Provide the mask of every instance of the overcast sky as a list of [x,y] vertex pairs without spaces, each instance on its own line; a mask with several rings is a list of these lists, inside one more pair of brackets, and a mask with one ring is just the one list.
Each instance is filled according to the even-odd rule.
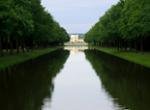
[[56,21],[70,33],[84,33],[88,31],[91,27],[91,26],[97,22],[101,15],[102,16],[106,11],[106,10],[110,8],[111,6],[111,5],[115,4],[120,0],[42,0],[42,4],[52,15]]

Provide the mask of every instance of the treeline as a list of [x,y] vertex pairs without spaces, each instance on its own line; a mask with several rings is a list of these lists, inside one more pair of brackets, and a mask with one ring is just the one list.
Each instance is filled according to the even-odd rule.
[[122,49],[126,50],[128,49],[132,50],[149,51],[150,49],[150,4],[150,0],[120,0],[117,4],[112,6],[99,20],[86,34],[85,41],[89,43],[89,44],[102,46],[113,47],[117,47],[118,49]]
[[42,47],[46,47],[50,45],[59,45],[69,40],[69,36],[66,31],[62,28],[44,8],[41,4],[41,0],[0,0],[0,54],[3,54],[3,52],[7,52],[12,53],[15,51],[17,52],[22,51],[27,51],[30,49]]

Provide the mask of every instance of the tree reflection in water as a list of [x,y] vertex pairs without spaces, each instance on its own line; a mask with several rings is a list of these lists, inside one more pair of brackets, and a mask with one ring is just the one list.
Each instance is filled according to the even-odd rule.
[[103,53],[99,51],[93,50],[87,50],[85,51],[86,57],[90,62],[95,70],[101,81],[105,90],[113,97],[114,101],[114,102],[118,103],[123,110],[125,109],[134,110],[149,110],[150,108],[150,85],[149,87],[150,81],[150,69],[145,68],[139,65],[134,64],[107,54]]
[[54,88],[53,81],[53,80],[59,71],[63,68],[63,64],[64,64],[69,55],[69,51],[62,50],[58,50],[51,53],[36,59],[37,60],[32,60],[8,69],[1,71],[0,72],[0,110],[41,110],[45,98],[49,98],[50,99]]

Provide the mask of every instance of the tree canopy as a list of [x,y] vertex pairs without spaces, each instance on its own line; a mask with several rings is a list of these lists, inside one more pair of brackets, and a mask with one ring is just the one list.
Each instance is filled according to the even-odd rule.
[[120,0],[117,4],[112,6],[99,20],[86,34],[85,41],[92,44],[96,45],[107,46],[122,48],[126,49],[128,48],[138,50],[150,50],[149,46],[148,45],[150,42],[150,1],[148,0]]
[[4,49],[7,50],[11,51],[14,49],[19,50],[20,47],[22,50],[32,48],[43,47],[51,45],[59,45],[69,40],[69,36],[65,29],[60,26],[53,18],[50,13],[47,12],[41,4],[41,0],[1,0],[0,3],[0,54]]

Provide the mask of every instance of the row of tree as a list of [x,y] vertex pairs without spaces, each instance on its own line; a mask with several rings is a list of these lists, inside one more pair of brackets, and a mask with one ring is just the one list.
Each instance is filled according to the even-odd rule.
[[67,32],[62,28],[44,8],[41,4],[41,0],[0,0],[0,53],[1,55],[4,51],[12,53],[15,49],[18,52],[27,50],[40,47],[45,47],[51,45],[59,45],[69,40],[69,36]]
[[146,50],[144,51],[150,50],[149,43],[150,45],[150,0],[120,0],[117,4],[112,6],[99,20],[86,34],[85,41],[91,44],[103,46],[113,47],[117,47],[119,49],[125,49],[142,50],[140,51]]

